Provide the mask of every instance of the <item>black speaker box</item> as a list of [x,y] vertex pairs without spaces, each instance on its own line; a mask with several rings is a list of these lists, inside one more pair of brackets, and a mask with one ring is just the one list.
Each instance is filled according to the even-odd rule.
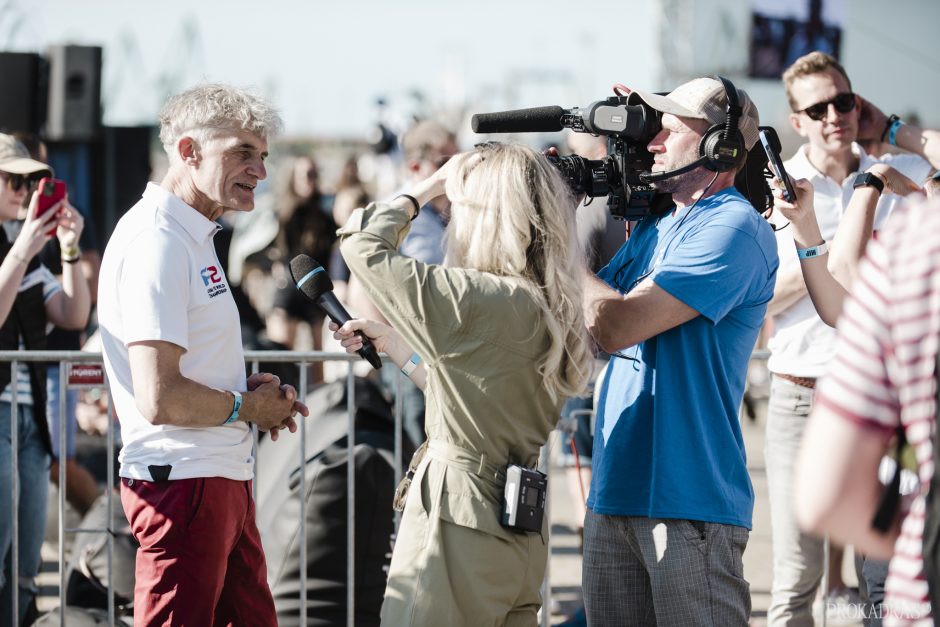
[[104,194],[103,203],[104,212],[99,221],[102,231],[100,241],[103,247],[119,218],[139,200],[151,176],[151,145],[159,129],[150,126],[130,127],[109,127],[103,127],[103,190]]
[[2,84],[0,91],[0,131],[8,133],[16,131],[27,131],[38,135],[46,115],[45,87],[46,79],[46,63],[38,54],[32,53],[0,52],[0,77]]
[[57,45],[49,47],[47,57],[49,65],[48,112],[44,137],[52,141],[87,141],[98,138],[101,127],[101,106],[100,102],[102,47]]

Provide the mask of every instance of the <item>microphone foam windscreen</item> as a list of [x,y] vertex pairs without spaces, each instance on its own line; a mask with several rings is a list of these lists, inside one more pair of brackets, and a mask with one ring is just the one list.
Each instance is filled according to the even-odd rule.
[[324,293],[333,291],[333,283],[320,263],[307,255],[301,254],[293,258],[289,265],[292,278],[299,290],[314,301]]
[[471,121],[472,130],[477,133],[557,132],[563,129],[561,120],[566,111],[559,106],[546,106],[533,108],[491,113],[476,114],[472,116]]

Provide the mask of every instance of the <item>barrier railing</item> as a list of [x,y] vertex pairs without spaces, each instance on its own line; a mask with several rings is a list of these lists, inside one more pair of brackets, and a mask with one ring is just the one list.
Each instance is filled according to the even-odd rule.
[[[100,353],[77,351],[0,351],[0,362],[10,362],[14,381],[18,365],[25,363],[58,363],[60,392],[58,405],[59,421],[58,439],[60,456],[67,450],[67,420],[75,418],[67,415],[66,390],[106,387]],[[67,533],[105,533],[107,538],[108,598],[108,621],[111,626],[117,621],[112,577],[115,530],[111,522],[114,511],[114,480],[115,426],[113,405],[109,394],[107,404],[107,488],[105,492],[108,524],[103,528],[65,528],[66,463],[59,463],[58,528],[59,623],[66,625],[66,577],[67,565],[65,551]],[[347,373],[347,522],[347,625],[353,627],[355,623],[355,467],[354,462],[355,432],[355,375],[351,367]],[[11,385],[11,448],[12,544],[11,548],[12,624],[18,624],[19,603],[17,586],[20,560],[19,500],[22,489],[19,476],[19,442],[17,385]],[[258,372],[260,363],[293,363],[299,366],[299,398],[307,398],[307,367],[314,362],[338,361],[351,362],[359,359],[343,353],[280,351],[246,351],[245,358],[252,372]],[[402,453],[402,426],[401,379],[397,383],[395,412],[395,479],[400,481]],[[306,605],[307,583],[306,542],[299,542],[300,600],[299,623],[303,626],[307,625]],[[298,420],[300,442],[300,499],[306,494],[306,421]],[[301,539],[306,537],[306,522],[301,502],[299,522]],[[258,430],[253,426],[253,456],[257,461]]]
[[[107,567],[108,571],[107,608],[109,625],[116,624],[114,585],[112,578],[114,553],[114,456],[116,448],[114,410],[108,394],[107,409],[108,428],[106,437],[107,457],[107,526],[103,528],[67,528],[65,523],[67,466],[64,459],[58,465],[58,540],[59,618],[61,626],[66,624],[66,533],[105,533],[107,540]],[[60,392],[58,396],[59,429],[57,434],[60,456],[65,455],[67,448],[67,422],[75,418],[67,415],[66,390],[104,388],[106,383],[100,354],[81,351],[0,351],[0,362],[10,362],[14,382],[18,365],[24,363],[58,363]],[[353,627],[355,623],[355,466],[354,460],[356,403],[355,394],[355,373],[348,367],[346,376],[347,448],[347,574],[346,582],[347,626]],[[13,625],[17,623],[19,607],[16,584],[19,571],[19,497],[22,489],[19,478],[18,421],[17,385],[11,385],[11,412],[12,520],[11,572]],[[307,369],[312,362],[356,362],[359,358],[345,353],[284,351],[245,351],[245,358],[251,372],[258,372],[260,363],[293,363],[299,366],[299,399],[307,398]],[[394,478],[396,486],[401,479],[403,462],[402,395],[404,376],[398,374],[394,411]],[[307,421],[299,420],[300,453],[299,458],[300,538],[307,538],[304,502],[307,488],[305,466],[307,461],[306,440]],[[302,540],[299,544],[300,592],[299,625],[307,625],[307,565],[306,542]],[[550,621],[551,589],[549,582],[549,566],[546,564],[543,598],[542,625],[547,627]],[[253,453],[256,462],[255,491],[258,485],[257,466],[258,431],[252,425]],[[541,464],[546,472],[548,463],[544,447]],[[766,358],[766,354],[755,352],[754,359]],[[396,512],[394,522],[396,531],[400,518]],[[551,537],[548,549],[551,556]]]

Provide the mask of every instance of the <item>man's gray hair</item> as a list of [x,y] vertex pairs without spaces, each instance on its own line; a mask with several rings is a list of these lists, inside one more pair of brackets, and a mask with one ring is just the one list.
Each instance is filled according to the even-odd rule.
[[168,98],[159,115],[160,123],[160,140],[168,154],[172,157],[175,152],[175,145],[179,138],[187,134],[194,134],[204,140],[213,130],[245,130],[266,138],[275,134],[283,127],[278,111],[254,91],[225,84],[201,84]]

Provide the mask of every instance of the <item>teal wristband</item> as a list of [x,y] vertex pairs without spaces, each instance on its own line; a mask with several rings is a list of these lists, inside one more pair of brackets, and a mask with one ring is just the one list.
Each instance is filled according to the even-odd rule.
[[824,241],[823,243],[817,246],[803,249],[797,248],[797,252],[799,259],[803,260],[817,257],[827,253],[828,251],[828,244]]
[[901,126],[903,126],[904,122],[898,118],[895,118],[892,122],[889,128],[887,136],[888,143],[892,146],[897,146],[896,140],[897,138],[897,133]]
[[410,377],[420,363],[421,361],[419,355],[414,351],[410,358],[401,368],[401,372],[406,376]]
[[242,395],[240,392],[233,390],[229,391],[233,394],[234,398],[234,403],[232,411],[229,417],[223,424],[229,424],[235,422],[238,418],[240,409],[242,405]]

